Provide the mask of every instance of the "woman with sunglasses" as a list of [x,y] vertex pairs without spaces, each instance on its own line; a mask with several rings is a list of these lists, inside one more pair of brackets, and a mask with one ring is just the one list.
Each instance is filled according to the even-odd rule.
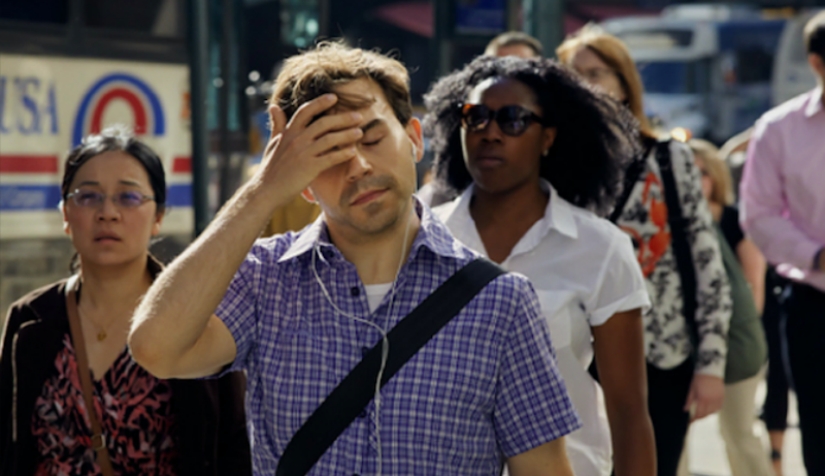
[[[626,157],[632,156],[636,146],[631,139],[635,122],[617,103],[588,89],[571,73],[550,60],[480,57],[462,69],[440,80],[425,97],[428,112],[425,121],[435,155],[436,190],[458,197],[434,210],[458,239],[508,269],[525,275],[532,281],[550,328],[559,367],[584,426],[567,438],[568,455],[577,476],[609,476],[615,461],[616,476],[653,476],[655,469],[653,434],[647,411],[641,313],[648,304],[647,291],[629,239],[617,228],[595,214],[609,211],[621,184],[620,167]],[[587,370],[594,355],[601,376],[604,396]]]
[[252,473],[243,409],[244,378],[238,373],[218,381],[157,380],[131,360],[126,343],[132,312],[162,267],[148,251],[149,241],[159,233],[165,210],[166,185],[162,161],[151,149],[120,129],[109,129],[87,138],[68,155],[61,187],[63,224],[77,252],[72,268],[75,276],[34,291],[13,304],[5,321],[0,358],[0,474],[4,475],[242,475]]
[[[633,240],[648,287],[653,305],[645,317],[645,340],[648,368],[649,411],[655,431],[659,476],[675,476],[689,422],[714,413],[721,408],[724,398],[724,374],[726,366],[728,329],[732,306],[730,287],[710,212],[702,193],[699,171],[686,144],[673,140],[659,140],[645,116],[642,102],[643,90],[641,79],[628,50],[621,40],[602,31],[597,27],[586,27],[565,40],[556,51],[560,61],[579,74],[585,81],[626,105],[640,123],[639,137],[644,146],[644,153],[627,170],[627,193],[611,217]],[[678,219],[678,226],[670,227],[671,219]],[[668,205],[668,190],[674,192]]]

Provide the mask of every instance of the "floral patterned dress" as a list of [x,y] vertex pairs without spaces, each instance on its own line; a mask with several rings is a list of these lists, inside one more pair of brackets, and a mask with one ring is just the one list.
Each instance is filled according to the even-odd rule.
[[[149,374],[133,361],[125,347],[112,366],[100,381],[94,381],[94,400],[97,414],[101,422],[114,472],[123,475],[148,475],[171,476],[175,474],[176,448],[174,438],[174,420],[171,408],[171,387],[167,381],[158,379]],[[46,381],[41,394],[35,404],[32,422],[32,433],[36,440],[41,457],[35,476],[46,476],[102,475],[101,470],[95,461],[95,454],[91,447],[91,427],[83,397],[75,353],[69,334],[64,337],[64,348],[55,359],[55,373]]]

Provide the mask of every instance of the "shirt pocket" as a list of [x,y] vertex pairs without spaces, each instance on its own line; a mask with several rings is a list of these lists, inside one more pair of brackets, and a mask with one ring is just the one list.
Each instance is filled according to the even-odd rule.
[[548,291],[536,290],[542,312],[549,325],[551,338],[553,344],[556,349],[564,348],[571,345],[572,328],[570,306],[574,305],[576,296],[575,292],[569,291]]

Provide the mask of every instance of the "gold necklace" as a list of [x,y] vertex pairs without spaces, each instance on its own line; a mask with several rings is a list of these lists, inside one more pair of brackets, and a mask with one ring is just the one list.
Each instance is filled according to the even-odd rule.
[[90,319],[86,318],[83,311],[81,309],[78,305],[78,311],[81,318],[85,321],[92,323],[98,330],[96,337],[97,341],[100,342],[104,341],[108,336],[108,330],[112,327],[116,320],[114,320],[104,327],[99,326],[99,325]]

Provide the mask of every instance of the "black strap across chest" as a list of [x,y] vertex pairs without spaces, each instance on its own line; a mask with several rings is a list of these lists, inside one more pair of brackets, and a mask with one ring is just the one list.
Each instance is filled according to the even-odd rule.
[[[381,341],[374,346],[313,413],[291,439],[279,461],[276,476],[302,476],[307,473],[374,397],[375,385],[381,365]],[[441,329],[471,301],[487,284],[505,271],[497,265],[485,259],[476,259],[465,266],[448,279],[390,331],[387,336],[389,343],[389,354],[381,382],[382,387]]]

